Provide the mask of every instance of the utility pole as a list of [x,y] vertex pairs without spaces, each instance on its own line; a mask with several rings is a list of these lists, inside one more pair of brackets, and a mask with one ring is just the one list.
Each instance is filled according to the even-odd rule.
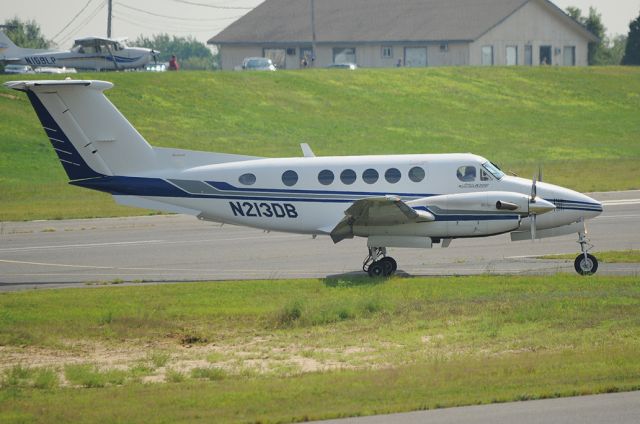
[[316,40],[315,17],[315,0],[310,0],[311,27],[312,35],[312,51],[311,64],[315,65],[315,60],[317,59],[316,52]]
[[112,15],[112,0],[108,0],[108,8],[107,27],[107,38],[111,38]]

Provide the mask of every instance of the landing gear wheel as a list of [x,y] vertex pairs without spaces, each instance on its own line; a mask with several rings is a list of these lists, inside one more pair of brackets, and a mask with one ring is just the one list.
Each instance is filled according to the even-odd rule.
[[574,262],[574,267],[577,273],[584,275],[590,275],[595,274],[598,268],[598,262],[595,256],[587,253],[585,259],[585,254],[579,254],[576,258]]
[[368,266],[368,273],[370,277],[380,277],[385,275],[385,264],[381,261],[377,261]]
[[397,269],[397,262],[391,257],[384,257],[378,262],[382,263],[384,270],[383,274],[385,277],[388,276],[392,275]]

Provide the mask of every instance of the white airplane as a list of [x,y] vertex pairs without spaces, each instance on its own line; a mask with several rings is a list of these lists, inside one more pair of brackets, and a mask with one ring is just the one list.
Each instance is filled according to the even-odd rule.
[[367,156],[316,157],[307,144],[302,144],[303,158],[269,158],[151,147],[102,92],[114,86],[110,82],[73,80],[59,81],[11,81],[3,85],[27,94],[72,184],[112,194],[117,202],[126,205],[194,215],[203,220],[254,227],[266,230],[330,236],[335,243],[357,236],[367,238],[368,254],[362,269],[372,276],[388,276],[395,272],[398,264],[385,253],[387,247],[428,248],[437,243],[447,248],[453,239],[482,237],[508,233],[514,241],[550,237],[577,233],[581,251],[575,261],[576,271],[581,274],[594,274],[599,266],[596,258],[588,253],[592,246],[586,236],[585,220],[601,215],[603,205],[588,196],[559,186],[506,175],[488,160],[474,154],[430,154]]
[[0,60],[13,64],[18,64],[35,66],[58,67],[98,70],[116,70],[144,68],[151,60],[157,61],[159,52],[146,48],[126,46],[125,38],[118,39],[94,37],[88,37],[75,40],[73,47],[66,51],[39,49],[29,49],[18,47],[8,38],[4,32],[0,31]]

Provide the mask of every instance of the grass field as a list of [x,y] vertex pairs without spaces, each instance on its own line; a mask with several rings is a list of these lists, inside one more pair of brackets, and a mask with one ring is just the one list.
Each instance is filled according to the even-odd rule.
[[[368,70],[345,72],[338,70],[317,70],[265,73],[216,72],[82,74],[77,78],[96,78],[114,81],[116,88],[106,93],[152,145],[268,156],[299,156],[299,142],[308,142],[319,155],[468,152],[486,156],[506,169],[530,178],[543,164],[545,180],[582,191],[640,189],[640,118],[640,69],[629,67],[593,68],[457,68]],[[24,94],[2,89],[0,97],[0,220],[112,216],[149,212],[117,207],[109,196],[66,185],[66,178]],[[0,82],[16,78],[2,75]]]
[[[598,260],[607,263],[640,263],[640,250],[636,250],[628,249],[630,250],[614,251],[608,251],[598,252],[597,255]],[[575,260],[575,254],[568,255],[546,255],[539,258],[543,259],[554,259]]]
[[640,389],[640,280],[636,277],[588,277],[562,275],[553,277],[488,277],[395,279],[387,280],[334,280],[266,281],[95,287],[81,289],[0,293],[0,422],[284,422],[571,395]]

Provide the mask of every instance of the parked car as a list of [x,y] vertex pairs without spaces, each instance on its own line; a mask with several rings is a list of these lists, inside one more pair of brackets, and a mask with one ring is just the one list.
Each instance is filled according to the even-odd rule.
[[357,64],[351,63],[334,63],[332,64],[327,66],[327,68],[332,68],[343,69],[354,70],[358,68]]
[[145,66],[145,70],[149,72],[165,72],[168,68],[168,62],[159,62],[161,63],[156,63],[152,64],[152,63],[148,64]]
[[242,69],[243,70],[269,71],[276,71],[276,67],[275,67],[270,59],[262,57],[248,57],[243,60]]
[[4,73],[7,74],[32,74],[35,72],[34,71],[31,66],[27,65],[7,64],[4,69]]

